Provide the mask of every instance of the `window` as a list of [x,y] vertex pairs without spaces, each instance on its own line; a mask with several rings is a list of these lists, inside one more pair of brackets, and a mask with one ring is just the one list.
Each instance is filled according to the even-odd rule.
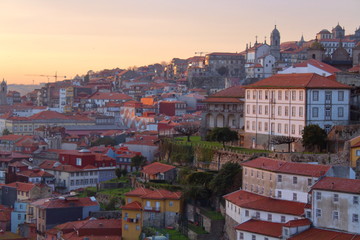
[[352,217],[352,222],[358,223],[359,221],[359,219],[358,214],[353,214]]
[[295,125],[293,123],[291,126],[291,134],[295,134]]
[[296,91],[292,91],[292,101],[296,101]]
[[259,98],[261,101],[262,97],[262,90],[259,90]]
[[[268,130],[268,124],[266,121],[264,124],[264,131],[267,132]],[[359,151],[360,153],[360,150]],[[360,154],[359,155],[360,157]]]
[[278,92],[278,100],[282,100],[282,91],[280,89]]
[[253,97],[251,98],[256,99],[256,90],[253,90]]
[[252,121],[252,130],[255,131],[256,126],[255,121]]
[[306,218],[312,219],[311,218],[311,211],[306,211]]
[[316,200],[321,200],[321,192],[316,192]]
[[77,166],[81,166],[82,164],[82,159],[80,158],[76,158],[76,164]]
[[251,171],[251,176],[255,175],[254,174],[254,171],[252,169]]
[[285,100],[289,100],[289,91],[285,91]]
[[262,112],[262,105],[259,105],[259,113],[261,116]]
[[257,177],[258,179],[260,175],[260,172],[259,171],[256,172],[257,174],[256,173]]
[[247,90],[247,97],[245,98],[250,99],[250,90]]
[[280,106],[278,106],[278,115],[281,116],[282,114],[282,107]]
[[312,184],[312,179],[310,177],[308,180],[308,186],[311,186]]
[[343,107],[339,107],[338,110],[338,117],[344,117],[344,108]]
[[245,210],[245,216],[248,217],[249,215],[249,210]]
[[267,219],[268,221],[272,221],[272,214],[268,214]]
[[238,233],[241,234],[239,236],[240,240],[243,240],[244,238],[244,233],[242,232]]
[[339,195],[338,194],[334,194],[333,199],[334,202],[338,202],[339,200]]
[[253,105],[252,108],[252,113],[255,114],[256,114],[256,105]]
[[269,92],[267,89],[265,92],[265,100],[269,99],[268,98]]
[[277,182],[282,182],[282,175],[278,175],[277,178]]
[[318,107],[313,107],[312,110],[312,117],[317,118],[318,116]]
[[316,209],[316,217],[321,217],[321,209]]
[[246,121],[246,129],[249,130],[250,126],[250,125],[249,121]]
[[256,235],[252,235],[252,240],[256,240]]
[[284,235],[287,236],[288,236],[289,232],[289,229],[288,228],[284,228]]
[[319,91],[313,91],[313,101],[319,101]]
[[286,222],[286,220],[285,216],[281,216],[281,222],[284,223]]
[[339,218],[339,212],[337,211],[333,211],[333,220],[338,220]]
[[301,125],[299,125],[299,135],[302,135],[303,133],[303,126]]
[[21,220],[21,214],[18,214],[18,220]]
[[344,91],[339,91],[338,94],[338,101],[344,101]]
[[277,196],[278,194],[278,198],[282,198],[282,192],[280,191],[279,190]]
[[258,125],[258,131],[262,131],[262,122],[259,122]]
[[139,231],[140,231],[140,226],[138,225],[136,225],[136,230]]
[[359,197],[357,196],[353,196],[353,204],[359,204]]
[[296,115],[296,107],[292,107],[292,116],[295,117]]
[[246,108],[246,113],[249,114],[250,114],[250,105],[247,105]]
[[300,91],[299,94],[299,101],[303,101],[303,91]]
[[285,124],[284,131],[285,134],[288,134],[288,124]]
[[287,106],[285,106],[285,116],[289,116],[289,107]]
[[258,219],[260,219],[260,212],[256,212],[255,218]]
[[293,193],[293,201],[297,201],[297,193]]
[[268,115],[268,106],[266,104],[265,109],[265,115]]

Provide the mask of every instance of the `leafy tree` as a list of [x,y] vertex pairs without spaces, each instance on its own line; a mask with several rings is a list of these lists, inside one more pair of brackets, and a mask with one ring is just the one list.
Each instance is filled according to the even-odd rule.
[[122,170],[120,168],[116,168],[115,171],[115,175],[118,177],[116,178],[120,178],[122,175]]
[[138,171],[140,167],[143,167],[146,163],[146,158],[144,156],[140,155],[137,155],[131,159],[131,166],[135,167],[137,171]]
[[176,131],[183,135],[187,136],[187,142],[190,142],[190,136],[191,136],[198,132],[200,128],[200,125],[196,123],[190,122],[185,122],[185,123],[175,126],[174,129]]
[[321,150],[326,146],[327,135],[324,129],[323,129],[319,127],[321,126],[312,124],[305,127],[302,136],[302,142],[304,147],[312,151],[316,149]]
[[224,76],[228,74],[228,68],[227,68],[224,66],[223,66],[219,68],[218,67],[217,71],[219,75]]
[[116,139],[114,139],[110,137],[102,137],[104,138],[100,138],[93,142],[92,143],[91,145],[94,146],[98,146],[102,145],[109,146],[109,145],[113,146],[117,144],[115,140]]
[[288,136],[283,136],[275,135],[274,137],[273,135],[270,141],[271,144],[275,145],[288,144],[288,152],[291,152],[291,143],[295,142],[299,139],[294,137]]
[[238,140],[238,135],[236,131],[232,131],[231,129],[227,127],[222,127],[224,128],[215,128],[211,130],[207,136],[207,140],[210,141],[216,141],[222,143],[224,148],[225,148],[225,143],[233,141]]
[[11,133],[7,128],[5,128],[2,133],[3,136],[8,135],[12,134]]
[[234,189],[239,189],[242,183],[241,176],[241,166],[237,163],[228,162],[223,165],[218,174],[214,177],[210,183],[210,188],[216,196],[222,196],[230,192],[234,191]]
[[197,185],[201,185],[207,188],[212,179],[213,179],[214,175],[213,173],[207,172],[195,172],[190,174],[186,177],[186,181],[188,184]]
[[126,176],[128,173],[127,169],[125,167],[121,172],[122,176]]

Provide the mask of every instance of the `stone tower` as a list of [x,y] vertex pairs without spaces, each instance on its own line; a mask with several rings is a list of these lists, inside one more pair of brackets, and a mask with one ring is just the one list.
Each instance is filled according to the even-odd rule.
[[360,43],[359,41],[355,47],[354,47],[352,52],[353,62],[353,66],[359,65],[360,63]]
[[320,61],[322,61],[324,59],[325,49],[321,43],[317,41],[319,40],[316,38],[314,43],[313,41],[312,45],[307,50],[308,59],[314,59]]
[[0,105],[7,105],[7,101],[6,97],[7,93],[7,84],[3,78],[3,81],[1,82],[0,91]]
[[271,32],[270,41],[270,54],[274,56],[277,62],[278,61],[280,60],[280,34],[275,24],[275,27],[273,31]]

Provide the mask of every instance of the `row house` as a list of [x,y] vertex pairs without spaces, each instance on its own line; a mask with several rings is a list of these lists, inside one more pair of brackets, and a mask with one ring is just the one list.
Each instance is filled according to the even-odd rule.
[[201,133],[202,137],[206,136],[208,130],[217,127],[228,127],[234,130],[239,132],[243,130],[244,124],[244,117],[243,112],[245,93],[245,89],[241,86],[235,86],[223,90],[211,95],[202,101],[205,105],[204,109],[202,113]]
[[73,125],[80,126],[90,126],[95,125],[95,121],[85,116],[75,115],[67,115],[63,114],[53,111],[43,111],[33,115],[29,117],[22,117],[10,116],[4,119],[0,119],[0,121],[4,121],[4,129],[0,129],[2,132],[5,128],[14,134],[21,135],[34,135],[35,130],[40,127],[45,126],[75,126]]
[[143,227],[156,227],[160,228],[169,227],[173,227],[178,219],[178,215],[182,212],[181,196],[181,192],[172,192],[162,189],[152,190],[144,188],[138,188],[125,194],[125,200],[126,204],[122,207],[122,239],[127,240],[137,240],[139,237]]
[[171,165],[165,164],[159,162],[155,162],[148,165],[144,166],[142,170],[141,171],[141,179],[145,182],[147,182],[153,180],[162,180],[171,183],[175,181],[176,180],[177,172],[176,167]]
[[32,157],[28,154],[24,154],[15,152],[2,151],[4,152],[0,152],[0,183],[3,183],[8,182],[6,178],[8,177],[6,175],[8,171],[10,165],[15,163],[16,162],[24,160],[28,160]]
[[88,98],[85,109],[86,108],[87,110],[91,110],[98,107],[102,107],[105,106],[106,103],[111,102],[119,103],[123,103],[127,101],[132,100],[132,97],[122,93],[112,92],[103,92],[97,91]]
[[46,238],[46,231],[54,227],[59,224],[65,223],[71,221],[81,220],[90,216],[90,212],[98,211],[100,210],[100,206],[96,199],[93,197],[77,198],[79,197],[60,197],[56,198],[44,198],[33,202],[29,205],[27,214],[30,222],[35,223],[37,232],[37,239],[42,240]]
[[257,194],[269,197],[286,200],[307,203],[308,201],[308,193],[311,189],[312,185],[321,177],[326,175],[330,175],[334,172],[330,170],[332,166],[323,165],[300,163],[288,162],[262,157],[242,163],[243,171],[243,184],[242,188],[247,191]]
[[[350,87],[314,73],[305,73],[301,74],[278,74],[246,86],[245,111],[245,131],[247,135],[245,146],[255,148],[261,146],[267,146],[272,149],[271,140],[272,136],[287,136],[301,139],[304,127],[311,124],[317,124],[328,132],[334,125],[347,125],[349,120]],[[297,150],[302,148],[301,144],[293,143],[293,150]]]

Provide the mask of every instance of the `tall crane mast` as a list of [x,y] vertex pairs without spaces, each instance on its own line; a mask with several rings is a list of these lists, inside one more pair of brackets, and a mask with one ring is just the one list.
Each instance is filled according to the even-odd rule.
[[65,80],[66,76],[59,76],[58,77],[57,72],[55,72],[55,75],[47,75],[39,74],[41,75],[35,74],[28,74],[25,76],[34,76],[43,77],[47,77],[48,79],[51,78],[55,78],[55,82],[57,82],[57,78],[59,77],[60,78],[64,78]]

